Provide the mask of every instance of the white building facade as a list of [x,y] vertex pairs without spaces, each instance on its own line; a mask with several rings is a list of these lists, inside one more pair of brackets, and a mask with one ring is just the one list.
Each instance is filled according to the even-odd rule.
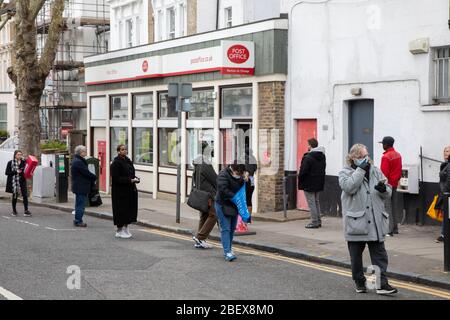
[[114,36],[110,39],[110,51],[142,45],[148,43],[149,15],[149,0],[137,0],[133,1],[125,0],[107,0],[110,7],[111,27],[111,32]]
[[7,75],[7,70],[12,64],[13,47],[12,38],[14,34],[13,25],[13,20],[10,20],[0,32],[0,131],[7,131],[10,136],[15,134],[17,132],[18,118],[18,111],[15,105],[14,85]]
[[[286,101],[286,153],[285,166],[288,173],[296,173],[309,137],[316,136],[327,151],[327,178],[326,189],[322,196],[323,211],[332,214],[338,214],[340,210],[340,192],[337,180],[338,173],[343,167],[346,154],[353,143],[361,142],[367,145],[375,164],[379,166],[383,150],[378,142],[385,136],[393,136],[396,140],[395,147],[403,156],[404,169],[411,168],[410,180],[412,192],[403,192],[403,202],[407,221],[413,223],[430,222],[424,214],[438,188],[439,161],[443,161],[442,151],[450,142],[449,56],[450,52],[449,0],[411,0],[406,2],[401,0],[353,1],[325,1],[284,1],[282,10],[290,15],[289,36],[289,71]],[[298,194],[298,207],[306,206]],[[420,183],[420,193],[413,190]],[[420,157],[421,148],[424,157]]]

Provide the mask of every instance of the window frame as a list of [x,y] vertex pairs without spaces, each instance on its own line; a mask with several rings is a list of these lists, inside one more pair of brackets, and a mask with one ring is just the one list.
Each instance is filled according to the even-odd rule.
[[[5,109],[5,118],[4,120],[0,118],[0,130],[8,131],[8,104],[4,103],[0,103],[0,108],[4,107]],[[5,126],[3,130],[1,127],[3,125]]]
[[[153,128],[143,127],[133,127],[132,129],[132,133],[133,159],[133,163],[137,165],[145,166],[149,167],[153,167],[154,159],[154,150],[153,139],[154,135]],[[148,130],[150,133],[150,138],[151,150],[148,152],[151,152],[151,160],[149,163],[137,162],[136,157],[138,155],[137,151],[136,132],[139,130]]]
[[124,129],[126,130],[125,141],[124,145],[125,144],[128,149],[129,147],[129,127],[127,126],[112,126],[114,127],[110,127],[109,133],[110,137],[110,148],[111,162],[115,157],[116,154],[117,156],[117,149],[116,151],[117,146],[113,147],[114,146],[112,138],[112,131],[116,129]]
[[[214,101],[212,107],[213,113],[211,117],[192,117],[190,112],[187,112],[187,119],[192,120],[200,120],[204,119],[205,120],[209,120],[214,119],[214,112],[215,110]],[[208,92],[208,91],[212,92],[212,93],[214,97],[214,88],[212,87],[207,87],[203,88],[197,88],[193,89],[193,93],[198,92]],[[215,100],[214,98],[213,96],[213,100]]]
[[[442,47],[438,47],[434,48],[433,60],[434,64],[434,71],[435,75],[434,80],[434,100],[439,103],[450,103],[450,90],[448,89],[450,84],[450,72],[449,68],[450,62],[450,46],[446,46]],[[440,97],[439,94],[440,89],[447,87],[447,97]],[[447,78],[445,84],[445,65],[447,65]],[[442,78],[440,78],[440,64],[442,61]],[[439,57],[439,53],[443,50],[443,57]]]
[[[106,95],[102,95],[104,96],[90,96],[89,99],[90,108],[90,112],[89,116],[90,120],[99,121],[104,121],[108,120],[108,113],[107,115],[108,109],[108,103]],[[104,100],[105,105],[104,106],[104,117],[103,119],[93,118],[92,113],[93,108],[92,107],[92,100],[95,99],[100,99],[103,98]]]
[[233,19],[232,21],[233,15],[232,6],[231,6],[224,8],[225,13],[224,20],[224,27],[227,28],[231,28],[233,25]]
[[117,120],[126,121],[128,120],[128,110],[126,118],[122,119],[120,118],[118,119],[113,117],[113,99],[117,97],[124,97],[127,104],[127,111],[129,107],[128,98],[128,94],[119,94],[115,95],[111,95],[109,96],[110,98],[109,103],[110,119],[108,120],[114,120],[119,121]]
[[[226,86],[220,87],[220,119],[225,119],[230,120],[234,119],[239,120],[249,120],[253,119],[253,88],[252,84],[241,84],[243,85]],[[231,90],[234,89],[250,89],[252,93],[252,111],[251,109],[252,115],[250,116],[239,116],[241,117],[235,116],[224,116],[224,96],[223,92],[227,90]]]
[[[161,140],[163,136],[163,135],[162,131],[165,130],[169,130],[169,131],[177,133],[177,129],[178,131],[178,128],[173,128],[161,127],[163,128],[158,128],[158,167],[165,168],[171,168],[169,169],[177,168],[177,164],[176,163],[173,165],[162,164],[161,159],[162,161],[162,152],[163,150]],[[169,151],[168,144],[167,146],[167,152]],[[179,137],[178,134],[177,135],[177,141]]]
[[162,117],[161,114],[162,114],[161,109],[161,100],[162,102],[161,96],[165,94],[168,95],[168,91],[160,91],[156,94],[158,94],[158,104],[157,113],[158,111],[157,119],[166,120],[172,120],[177,119],[178,115],[176,109],[176,105],[175,107],[175,111],[176,115],[172,117]]
[[[167,36],[167,40],[171,40],[176,38],[176,11],[174,6],[173,6],[166,9],[166,14],[167,28],[166,32]],[[172,16],[172,12],[173,14],[173,21],[171,20]],[[173,23],[173,30],[171,30],[172,25]]]
[[[154,116],[153,93],[154,95],[153,91],[148,91],[150,92],[145,92],[133,93],[132,96],[132,120],[145,121],[149,121],[154,120]],[[145,95],[149,95],[151,99],[150,98],[151,104],[151,112],[152,116],[148,119],[136,119],[136,107],[135,98],[138,96],[147,96]]]

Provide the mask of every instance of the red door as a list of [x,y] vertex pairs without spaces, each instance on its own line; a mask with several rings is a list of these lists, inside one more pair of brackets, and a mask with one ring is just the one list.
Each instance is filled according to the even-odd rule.
[[100,186],[100,190],[106,192],[106,145],[106,141],[102,140],[98,140],[97,143],[98,150],[98,154],[97,156],[99,160],[100,164],[100,182],[99,180]]
[[[303,119],[297,121],[297,171],[299,170],[301,162],[303,156],[308,150],[308,139],[313,138],[317,138],[317,119]],[[297,197],[297,208],[303,210],[309,210],[303,191],[298,190]]]

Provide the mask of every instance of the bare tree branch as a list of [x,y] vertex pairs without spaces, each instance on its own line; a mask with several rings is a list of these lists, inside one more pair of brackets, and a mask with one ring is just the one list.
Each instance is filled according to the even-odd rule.
[[30,11],[31,19],[33,20],[37,19],[36,18],[46,1],[47,0],[32,0],[30,4]]
[[65,0],[55,0],[52,9],[52,18],[48,32],[48,36],[43,53],[40,59],[39,64],[43,77],[47,77],[53,65],[55,59],[57,48],[64,25],[63,17],[63,13],[65,4]]
[[7,23],[11,18],[12,16],[8,14],[7,15],[4,21],[2,23],[1,21],[0,27],[0,31],[4,28]]

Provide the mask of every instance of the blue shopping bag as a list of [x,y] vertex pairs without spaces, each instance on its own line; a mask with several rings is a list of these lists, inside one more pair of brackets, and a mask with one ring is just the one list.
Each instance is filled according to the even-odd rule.
[[246,188],[245,183],[242,187],[235,195],[231,200],[237,207],[239,214],[244,222],[247,223],[250,221],[250,214],[248,210],[246,199]]

